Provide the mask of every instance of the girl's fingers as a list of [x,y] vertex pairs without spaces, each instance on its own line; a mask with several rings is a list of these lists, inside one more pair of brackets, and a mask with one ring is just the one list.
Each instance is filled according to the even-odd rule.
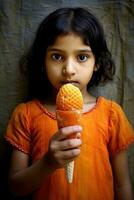
[[59,144],[58,143],[59,149],[59,150],[63,150],[61,151],[70,149],[79,148],[82,144],[82,143],[81,139],[68,139],[58,142]]
[[73,149],[64,151],[59,151],[57,155],[57,157],[61,158],[59,159],[62,160],[69,162],[71,160],[75,159],[80,153],[80,149],[79,148],[75,148],[77,149]]
[[59,129],[59,132],[58,130],[57,134],[54,135],[54,139],[58,140],[62,140],[68,137],[72,134],[73,134],[77,133],[75,134],[79,133],[79,135],[82,130],[82,127],[78,125],[75,126],[70,126]]
[[56,168],[60,168],[66,166],[67,164],[68,163],[72,161],[78,156],[79,156],[80,152],[80,149],[76,148],[78,149],[73,149],[65,151],[56,151],[53,156],[50,156],[49,158],[55,167]]
[[[80,138],[81,133],[82,129],[80,126],[68,126],[70,127],[65,127],[61,129],[52,137],[50,142],[49,145],[49,155],[51,159],[54,163],[55,162],[57,167],[62,166],[64,166],[65,163],[67,163],[72,160],[76,158],[80,153],[80,147],[82,143],[81,139]],[[75,135],[75,138],[68,137],[72,134]]]
[[68,139],[60,141],[55,141],[51,142],[50,147],[50,148],[52,152],[59,151],[63,151],[71,149],[78,148],[82,145],[82,143],[81,139]]

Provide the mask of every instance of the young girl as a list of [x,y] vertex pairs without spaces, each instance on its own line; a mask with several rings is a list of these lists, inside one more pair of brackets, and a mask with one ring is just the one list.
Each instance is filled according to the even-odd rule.
[[[115,69],[111,56],[107,46],[102,27],[96,17],[86,10],[82,8],[63,8],[57,10],[44,19],[39,28],[34,42],[27,59],[27,65],[29,72],[29,101],[18,105],[13,114],[9,123],[5,137],[6,139],[13,147],[9,177],[9,183],[11,191],[16,195],[24,196],[32,193],[33,200],[113,200],[116,198],[120,200],[132,200],[132,194],[127,162],[126,149],[134,140],[133,130],[121,108],[118,104],[101,96],[96,98],[90,94],[90,87],[112,79]],[[56,95],[60,87],[67,83],[71,83],[79,88],[82,93],[84,101],[83,113],[81,122],[81,126],[78,125],[66,127],[58,130],[55,113],[56,105],[55,106]],[[72,160],[75,160],[74,176],[73,183],[69,184],[66,180],[64,166]],[[71,133],[76,133],[76,139],[67,139]]]

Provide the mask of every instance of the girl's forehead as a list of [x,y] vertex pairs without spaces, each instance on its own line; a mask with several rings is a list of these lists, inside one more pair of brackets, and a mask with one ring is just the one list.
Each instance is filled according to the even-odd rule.
[[91,50],[90,46],[85,44],[82,37],[75,33],[71,33],[67,34],[63,34],[58,36],[55,40],[54,44],[50,46],[53,47],[65,47],[67,48],[71,46],[73,48],[81,47],[82,48],[86,48]]

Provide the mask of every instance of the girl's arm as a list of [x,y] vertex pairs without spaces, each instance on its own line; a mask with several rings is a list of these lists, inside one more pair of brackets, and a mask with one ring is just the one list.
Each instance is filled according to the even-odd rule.
[[[58,168],[62,168],[63,167],[69,162],[77,157],[80,153],[80,148],[81,144],[80,133],[82,129],[78,126],[69,126],[71,127],[66,127],[59,130],[51,139],[48,151],[41,159],[30,166],[29,165],[29,156],[26,154],[20,151],[15,149],[12,154],[10,171],[9,176],[9,185],[12,193],[16,194],[17,195],[26,195],[31,193],[38,188],[42,180],[53,172]],[[73,133],[76,133],[76,139],[67,139],[68,136]]]
[[130,180],[128,168],[127,158],[127,154],[126,151],[121,151],[123,152],[120,152],[115,156],[112,158],[111,163],[112,165],[114,178],[115,190],[116,199],[119,200],[132,200],[132,192]]
[[32,192],[38,187],[40,183],[43,178],[44,177],[50,174],[54,171],[54,168],[51,166],[47,166],[49,165],[45,156],[40,160],[28,167],[29,160],[29,156],[26,154],[20,151],[15,149],[12,154],[10,171],[9,176],[9,186],[12,193],[16,195],[26,195]]

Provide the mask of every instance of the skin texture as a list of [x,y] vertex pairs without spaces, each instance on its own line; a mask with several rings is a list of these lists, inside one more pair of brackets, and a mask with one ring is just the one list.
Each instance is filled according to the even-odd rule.
[[[18,195],[25,195],[30,193],[34,191],[39,185],[44,178],[48,175],[52,173],[58,168],[64,167],[67,163],[75,159],[79,156],[80,152],[80,148],[82,144],[81,138],[81,134],[82,128],[76,125],[77,126],[72,126],[63,128],[59,130],[53,136],[50,141],[48,153],[42,157],[42,159],[29,166],[29,159],[28,155],[20,151],[14,149],[12,155],[10,173],[9,177],[9,181],[10,187],[12,192]],[[53,45],[48,47],[47,52],[45,58],[45,65],[48,78],[53,86],[54,94],[56,94],[62,84],[70,82],[77,86],[81,91],[83,96],[84,102],[84,112],[91,109],[95,104],[96,98],[90,95],[87,90],[87,85],[91,78],[94,70],[97,70],[95,64],[95,58],[90,47],[84,44],[81,38],[74,34],[68,34],[70,35],[59,36]],[[131,187],[128,170],[126,151],[120,152],[111,159],[111,164],[113,169],[114,181],[118,200],[132,200],[132,196]],[[52,113],[55,109],[55,95],[50,103],[49,100],[44,106]],[[76,135],[76,139],[68,139],[66,138],[73,133],[77,134]]]
[[128,167],[127,158],[127,152],[125,151],[121,151],[123,152],[118,153],[115,157],[111,159],[111,162],[113,170],[115,186],[116,195],[116,199],[123,200],[131,199],[131,200],[133,199],[132,194],[132,190],[130,182]]
[[49,47],[47,51],[45,61],[46,65],[46,69],[48,77],[54,88],[59,89],[61,85],[65,82],[70,82],[76,84],[84,94],[86,90],[87,85],[91,78],[95,67],[95,58],[90,47],[87,45],[85,45],[79,36],[73,34],[69,34],[71,35],[59,36],[56,41],[54,45]]

